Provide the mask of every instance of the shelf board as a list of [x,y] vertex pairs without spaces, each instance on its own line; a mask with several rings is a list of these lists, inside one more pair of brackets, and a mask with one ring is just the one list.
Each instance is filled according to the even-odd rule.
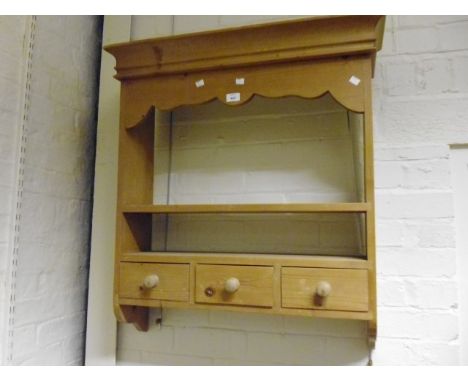
[[289,308],[283,308],[275,309],[264,307],[238,306],[232,305],[220,305],[197,303],[159,300],[155,299],[147,299],[125,298],[119,297],[119,304],[123,305],[138,306],[163,309],[169,308],[174,309],[180,308],[185,309],[208,309],[216,311],[222,311],[260,313],[264,314],[296,316],[326,318],[360,320],[369,320],[373,318],[373,312],[367,312],[344,311],[334,310],[301,309]]
[[272,254],[238,253],[202,252],[128,252],[121,255],[120,260],[126,262],[138,262],[142,263],[151,262],[174,263],[189,263],[193,262],[209,264],[254,265],[272,266],[276,265],[281,266],[296,266],[326,268],[361,269],[368,269],[369,265],[366,258],[353,256],[323,255]]
[[333,213],[343,212],[344,213],[367,212],[369,208],[369,203],[303,203],[299,204],[291,203],[284,203],[280,204],[191,204],[169,205],[145,205],[141,204],[135,205],[124,205],[121,212],[128,213],[172,214],[213,213],[308,213],[312,212]]

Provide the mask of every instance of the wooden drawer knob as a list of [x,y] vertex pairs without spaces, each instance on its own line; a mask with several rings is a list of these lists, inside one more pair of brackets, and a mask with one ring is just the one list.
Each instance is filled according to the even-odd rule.
[[326,297],[330,295],[332,288],[330,284],[326,281],[321,281],[317,284],[316,289],[316,294],[321,297]]
[[227,279],[224,286],[225,291],[229,293],[234,293],[238,290],[240,286],[240,282],[237,278],[233,277],[232,277],[228,279]]
[[207,287],[205,290],[205,294],[207,297],[211,297],[215,294],[215,290],[211,287]]
[[147,290],[155,288],[159,283],[159,279],[158,275],[154,274],[153,274],[146,276],[143,281],[142,288]]

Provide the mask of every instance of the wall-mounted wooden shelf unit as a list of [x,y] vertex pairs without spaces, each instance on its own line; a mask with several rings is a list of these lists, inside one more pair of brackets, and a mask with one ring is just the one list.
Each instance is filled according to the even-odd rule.
[[[118,179],[118,197],[116,229],[114,306],[117,318],[123,322],[132,322],[141,330],[148,329],[148,308],[153,307],[216,309],[318,317],[358,319],[368,321],[370,338],[375,337],[377,319],[376,296],[372,113],[371,84],[377,51],[381,48],[385,17],[381,16],[335,16],[310,18],[123,43],[105,47],[116,59],[116,77],[121,83]],[[155,113],[204,104],[214,99],[239,109],[255,97],[281,98],[293,96],[312,100],[328,94],[348,111],[362,115],[362,197],[355,201],[334,202],[242,204],[154,204],[154,166]],[[271,214],[324,214],[328,216],[341,213],[361,215],[362,233],[365,249],[362,256],[315,254],[266,254],[152,250],[151,239],[155,215],[168,215]],[[241,87],[235,81],[236,77],[245,79]]]

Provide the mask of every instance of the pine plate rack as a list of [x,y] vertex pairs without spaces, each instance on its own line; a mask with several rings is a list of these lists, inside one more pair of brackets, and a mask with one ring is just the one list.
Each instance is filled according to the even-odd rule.
[[[306,18],[282,22],[143,40],[111,45],[104,48],[116,58],[116,77],[121,83],[118,176],[118,196],[116,229],[114,302],[115,312],[119,321],[132,323],[140,330],[148,330],[148,312],[151,307],[222,309],[302,316],[366,320],[369,325],[369,338],[375,338],[377,329],[372,114],[371,84],[377,51],[381,48],[385,18],[381,16],[335,16]],[[213,204],[155,205],[153,201],[155,110],[168,111],[183,105],[199,105],[215,99],[235,107],[245,104],[255,95],[274,98],[293,96],[314,99],[327,93],[348,110],[363,115],[364,197],[362,201],[341,203]],[[188,214],[247,213],[360,213],[364,215],[366,256],[362,258],[339,256],[271,255],[210,253],[175,253],[151,251],[152,214]],[[243,78],[242,89],[235,86],[235,78]]]

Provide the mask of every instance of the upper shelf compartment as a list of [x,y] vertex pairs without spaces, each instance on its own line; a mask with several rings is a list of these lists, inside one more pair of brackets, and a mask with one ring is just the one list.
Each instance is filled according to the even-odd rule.
[[[233,106],[245,103],[255,95],[274,98],[294,95],[306,98],[317,98],[329,92],[343,107],[355,112],[363,112],[365,108],[366,90],[370,85],[376,53],[381,47],[385,17],[381,16],[339,16],[326,18],[318,17],[290,21],[138,41],[107,46],[106,50],[116,57],[116,76],[122,83],[122,101],[126,108],[122,121],[124,128],[137,127],[152,106],[160,110],[171,110],[179,106],[200,104],[216,99]],[[235,79],[242,79],[242,84],[237,83]]]
[[[347,112],[329,96],[314,100],[291,97],[276,99],[254,97],[249,103],[233,108],[217,101],[200,105],[178,108],[170,113],[158,113],[155,132],[154,178],[155,204],[250,204],[313,203],[326,204],[364,202],[364,132],[362,116]],[[306,207],[306,211],[319,210],[313,206]],[[338,210],[347,206],[337,206]]]

